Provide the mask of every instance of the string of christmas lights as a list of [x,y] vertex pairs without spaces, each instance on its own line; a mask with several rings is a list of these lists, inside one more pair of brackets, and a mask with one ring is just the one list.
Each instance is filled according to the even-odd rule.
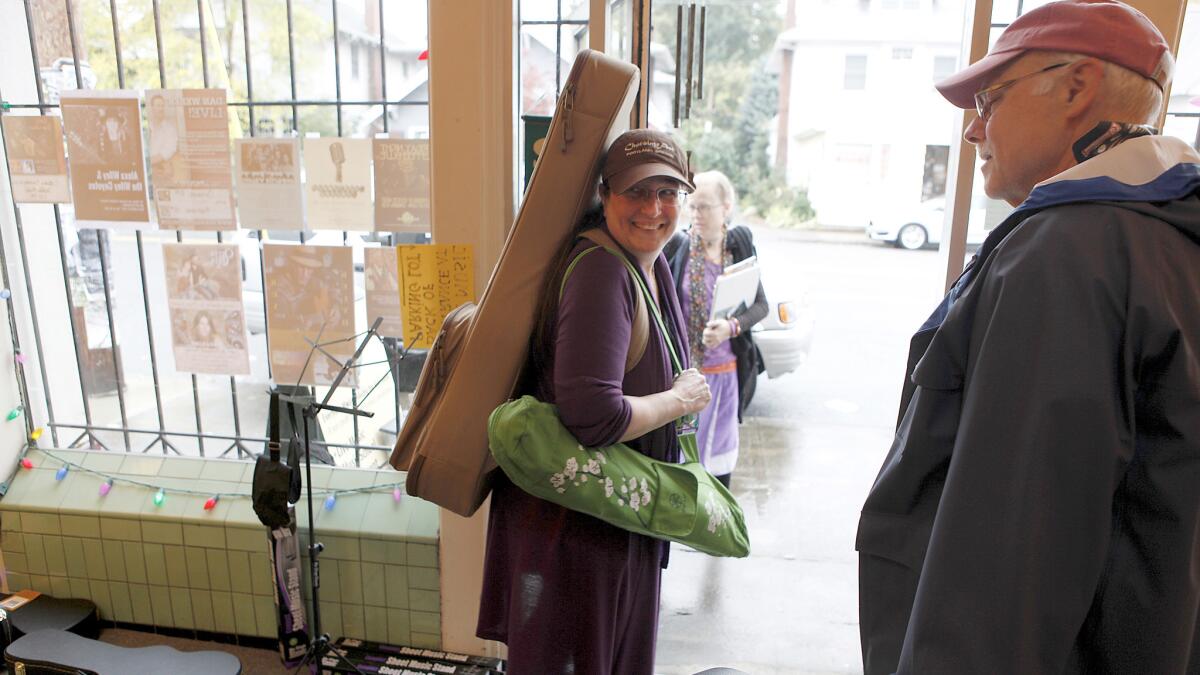
[[[182,494],[208,497],[203,506],[203,510],[212,511],[222,498],[251,498],[250,492],[216,492],[193,490],[185,488],[171,488],[121,475],[116,475],[93,469],[61,457],[51,451],[37,446],[36,441],[43,429],[39,428],[30,436],[30,442],[23,448],[20,458],[20,466],[28,471],[36,467],[34,463],[27,455],[29,450],[35,449],[61,464],[55,475],[57,481],[63,481],[72,470],[76,470],[103,478],[105,482],[100,485],[98,493],[102,497],[108,496],[117,484],[127,484],[153,490],[152,502],[160,508],[165,503],[168,493]],[[314,496],[324,496],[324,509],[331,512],[335,507],[339,496],[370,492],[384,493],[390,489],[394,502],[399,503],[403,498],[403,482],[354,488],[314,490]]]

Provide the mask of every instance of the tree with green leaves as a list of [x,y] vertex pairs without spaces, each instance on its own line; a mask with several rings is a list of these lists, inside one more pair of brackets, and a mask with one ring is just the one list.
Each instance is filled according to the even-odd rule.
[[[117,26],[121,42],[121,63],[126,88],[199,88],[204,86],[203,58],[200,39],[200,13],[202,10],[209,87],[227,89],[229,100],[247,100],[242,3],[251,0],[212,0],[199,4],[193,0],[159,0],[158,28],[150,2],[118,4]],[[286,100],[291,98],[290,84],[287,5],[282,2],[251,2],[248,7],[255,100]],[[113,21],[108,3],[79,3],[87,62],[97,77],[97,89],[119,88]],[[322,51],[312,45],[332,44],[332,26],[305,0],[292,3],[293,39],[297,73],[319,68]],[[328,110],[301,107],[297,125],[300,131],[336,135],[336,121]],[[291,107],[257,109],[258,118],[273,118],[277,129],[290,128]],[[246,108],[236,108],[240,123],[237,134],[250,132]],[[162,41],[163,64],[160,78],[158,40]]]
[[[693,166],[700,170],[718,170],[728,175],[739,193],[743,214],[764,218],[772,224],[790,226],[811,220],[814,214],[804,191],[788,187],[783,177],[773,169],[768,152],[772,124],[777,112],[779,86],[777,74],[770,71],[769,65],[776,38],[784,27],[778,1],[771,0],[713,0],[707,4],[705,27],[703,99],[693,99],[690,118],[681,122],[680,134],[687,148],[692,151]],[[670,46],[673,55],[676,31],[677,11],[675,4],[657,3],[654,7],[653,23],[656,42]],[[686,77],[686,66],[680,65],[679,76]],[[686,42],[685,23],[683,37]]]

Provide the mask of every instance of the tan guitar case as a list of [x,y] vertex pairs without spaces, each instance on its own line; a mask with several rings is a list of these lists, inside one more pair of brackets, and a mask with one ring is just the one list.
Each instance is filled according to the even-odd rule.
[[474,513],[489,493],[491,476],[497,467],[489,451],[486,424],[491,411],[512,396],[526,358],[540,294],[553,259],[580,218],[594,200],[602,158],[612,141],[627,129],[639,82],[637,67],[590,50],[579,53],[561,93],[549,132],[514,224],[478,305],[468,303],[452,311],[446,318],[419,377],[411,407],[389,461],[394,468],[408,471],[406,491],[465,517]]

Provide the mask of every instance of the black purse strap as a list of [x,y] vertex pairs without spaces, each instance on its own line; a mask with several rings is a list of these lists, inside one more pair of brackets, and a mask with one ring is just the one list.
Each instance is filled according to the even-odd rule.
[[279,406],[279,397],[278,392],[273,391],[270,395],[268,427],[269,425],[269,433],[268,450],[271,461],[275,462],[279,462],[280,458],[280,424],[278,408]]

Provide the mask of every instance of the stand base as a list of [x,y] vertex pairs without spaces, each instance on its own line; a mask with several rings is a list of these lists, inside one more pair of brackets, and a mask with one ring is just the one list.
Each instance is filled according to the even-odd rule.
[[[348,667],[354,672],[363,675],[361,670],[348,660],[344,652],[333,645],[329,634],[321,634],[313,639],[309,646],[303,659],[291,674],[296,675],[309,665],[316,665],[319,673],[322,665],[336,665],[343,664]],[[332,663],[322,663],[331,653],[336,660]]]

